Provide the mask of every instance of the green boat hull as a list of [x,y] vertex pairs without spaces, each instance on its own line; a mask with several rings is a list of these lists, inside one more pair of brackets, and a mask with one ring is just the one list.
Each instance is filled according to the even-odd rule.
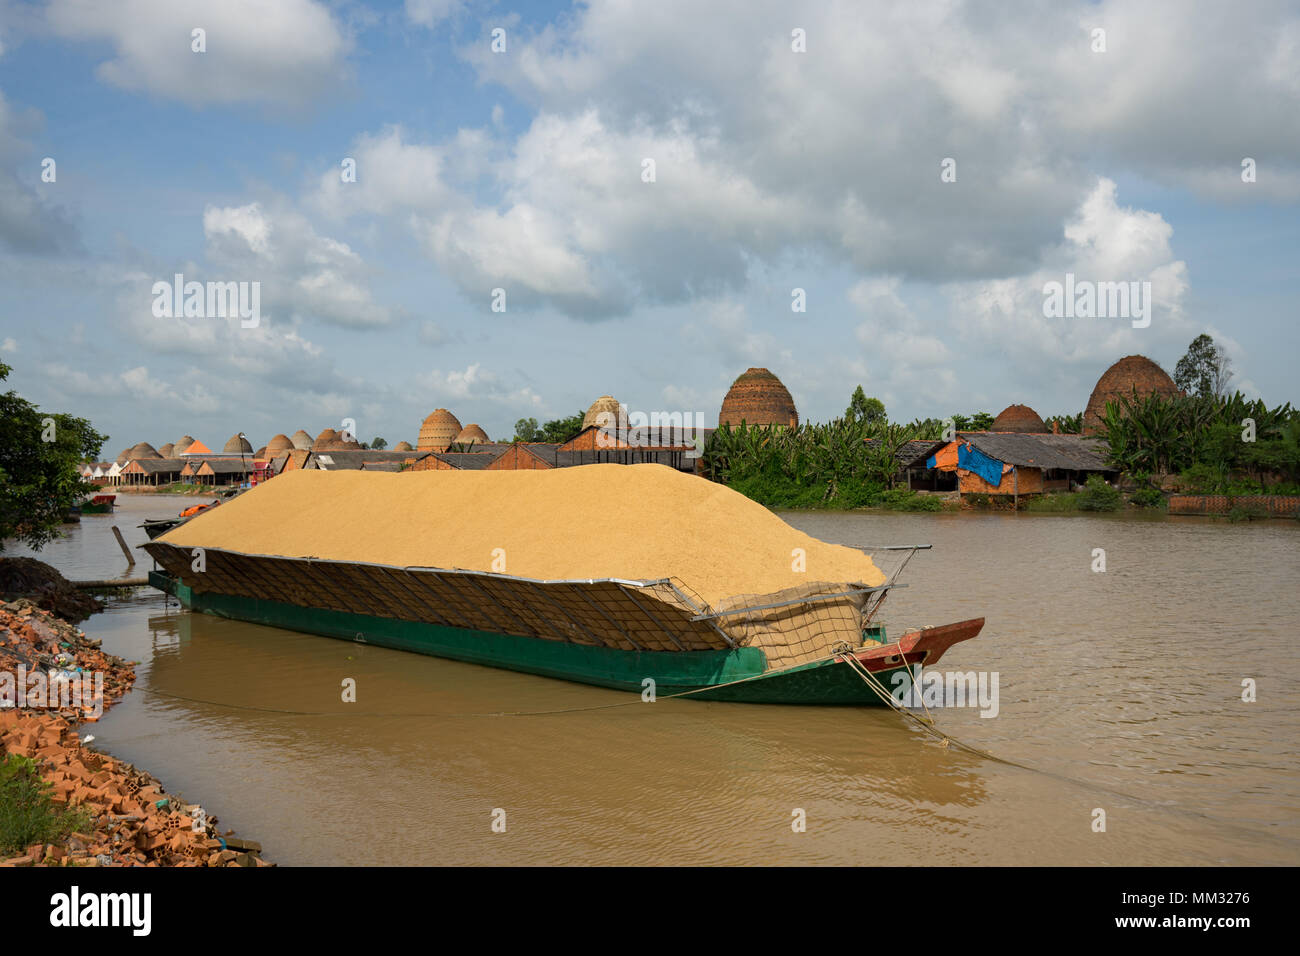
[[[765,653],[755,647],[683,652],[622,650],[331,610],[208,592],[198,593],[171,576],[155,570],[148,575],[152,586],[174,596],[191,611],[296,631],[512,670],[642,694],[651,678],[657,698],[685,694],[690,699],[758,703],[834,705],[884,705],[882,701],[850,665],[826,660],[768,673]],[[891,692],[898,674],[901,688],[906,688],[911,672],[901,666],[872,673]]]

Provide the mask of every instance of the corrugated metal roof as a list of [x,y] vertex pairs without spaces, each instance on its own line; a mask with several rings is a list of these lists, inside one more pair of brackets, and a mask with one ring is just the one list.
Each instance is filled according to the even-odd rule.
[[480,470],[484,469],[499,456],[499,452],[465,452],[461,453],[443,452],[433,452],[432,456],[460,470]]
[[1104,439],[1072,435],[1017,433],[964,432],[957,434],[959,438],[968,442],[986,455],[1008,464],[1024,467],[1088,471],[1109,471],[1116,470],[1106,460],[1110,449]]
[[686,469],[694,468],[694,458],[685,458],[682,451],[647,448],[579,450],[560,450],[558,444],[544,443],[522,443],[520,448],[554,467],[570,467],[604,462],[623,463],[625,457],[635,463],[657,463],[674,467],[679,456],[683,458],[681,468]]
[[[895,458],[901,467],[924,467],[924,459],[948,442],[941,440],[918,440],[906,441],[896,452]],[[879,443],[879,439],[865,439],[865,445],[872,446]]]
[[133,459],[126,467],[139,470],[146,474],[152,474],[179,473],[187,462],[176,459]]
[[302,463],[302,467],[315,467],[319,470],[359,470],[363,464],[386,462],[395,462],[400,464],[408,460],[423,458],[428,452],[411,452],[364,450],[332,450],[312,452],[309,461]]
[[233,458],[205,458],[195,467],[196,471],[206,466],[215,474],[244,474],[252,470],[251,456],[244,461]]

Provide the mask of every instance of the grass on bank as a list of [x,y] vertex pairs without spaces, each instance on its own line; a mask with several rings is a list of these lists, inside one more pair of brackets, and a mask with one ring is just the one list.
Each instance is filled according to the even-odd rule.
[[50,797],[51,785],[42,779],[35,760],[10,753],[0,763],[0,856],[13,856],[36,843],[58,843],[75,831],[88,829],[92,823],[90,816],[85,810],[58,805]]
[[159,486],[153,489],[154,493],[171,494],[192,494],[201,493],[211,487],[196,483],[176,482],[171,484]]
[[849,510],[861,508],[873,508],[909,512],[937,512],[943,510],[943,501],[937,496],[919,494],[908,489],[888,489],[870,481],[844,480],[831,484],[800,484],[780,475],[755,474],[733,481],[729,486],[734,490],[769,508],[778,509],[804,509]]

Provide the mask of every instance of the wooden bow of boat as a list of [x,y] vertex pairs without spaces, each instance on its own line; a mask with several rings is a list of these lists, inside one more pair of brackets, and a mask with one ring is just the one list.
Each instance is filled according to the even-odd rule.
[[909,632],[891,643],[857,649],[853,653],[869,672],[889,670],[905,665],[920,663],[926,666],[934,665],[952,645],[976,637],[985,625],[985,618],[977,618]]

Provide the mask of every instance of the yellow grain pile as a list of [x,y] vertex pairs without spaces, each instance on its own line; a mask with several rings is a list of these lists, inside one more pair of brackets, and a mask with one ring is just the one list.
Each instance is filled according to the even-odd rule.
[[[793,528],[765,508],[726,487],[659,465],[600,464],[540,471],[288,472],[193,519],[158,540],[179,546],[217,548],[247,553],[488,571],[538,579],[649,578],[677,577],[710,604],[737,594],[763,594],[816,581],[879,585],[885,578],[863,552],[822,542]],[[804,549],[805,572],[794,571],[795,549]]]

